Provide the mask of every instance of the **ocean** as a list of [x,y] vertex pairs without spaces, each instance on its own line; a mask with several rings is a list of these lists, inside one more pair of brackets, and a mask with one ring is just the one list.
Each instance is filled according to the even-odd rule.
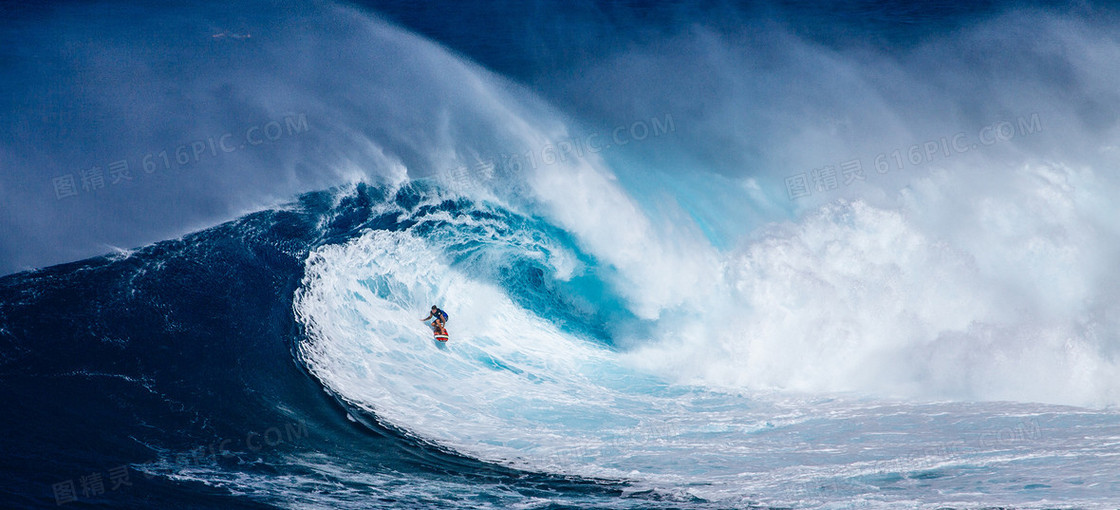
[[[1118,152],[1120,33],[1112,6],[1058,2],[894,3],[574,2],[414,3],[366,2],[127,3],[107,2],[10,3],[0,25],[0,109],[9,131],[0,135],[3,234],[0,244],[0,503],[3,508],[277,508],[1100,509],[1120,507],[1120,283],[1113,265],[1120,255]],[[448,312],[450,342],[436,342],[423,318],[433,304]]]

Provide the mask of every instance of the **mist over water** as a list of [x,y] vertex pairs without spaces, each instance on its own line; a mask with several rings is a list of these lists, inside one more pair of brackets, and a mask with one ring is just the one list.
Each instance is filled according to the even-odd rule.
[[518,146],[563,128],[541,103],[507,81],[416,36],[347,7],[324,3],[300,4],[253,2],[236,6],[212,4],[183,8],[118,4],[62,5],[47,13],[25,8],[3,29],[13,42],[4,71],[4,111],[12,126],[2,139],[5,203],[13,233],[4,237],[4,271],[56,263],[172,237],[291,199],[297,193],[360,181],[389,182],[432,175],[493,147]]
[[[818,34],[794,17],[735,12],[742,25],[716,21],[728,8],[658,12],[643,29],[615,36],[627,42],[580,60],[557,59],[558,72],[526,71],[527,89],[405,30],[348,7],[318,4],[184,10],[128,6],[63,6],[54,14],[26,11],[5,29],[16,41],[5,83],[13,129],[4,145],[6,206],[12,219],[5,264],[11,269],[60,261],[171,236],[287,199],[298,192],[357,181],[392,183],[433,176],[454,189],[528,208],[550,217],[611,268],[610,284],[626,298],[626,307],[645,322],[638,339],[619,334],[622,344],[690,353],[641,361],[677,373],[699,382],[809,390],[863,390],[913,396],[1020,399],[1103,405],[1115,400],[1114,276],[1108,271],[1117,249],[1117,223],[1108,204],[1115,190],[1116,76],[1117,47],[1111,14],[1088,7],[1061,9],[1012,8],[962,15],[952,31],[924,33],[891,48],[877,45],[885,40]],[[599,151],[563,151],[549,164],[537,164],[537,154],[587,133],[600,133]],[[576,9],[572,15],[597,33],[634,19]],[[663,128],[656,138],[624,130],[651,119]],[[69,196],[59,195],[58,176],[73,177]],[[545,58],[524,41],[513,53]],[[33,60],[31,48],[49,48]]]
[[[929,33],[888,50],[860,37],[814,37],[787,16],[766,18],[739,11],[742,27],[712,21],[725,7],[659,14],[627,44],[579,61],[580,73],[528,73],[533,92],[413,34],[350,8],[319,4],[185,10],[127,6],[62,6],[55,13],[21,12],[5,30],[17,41],[5,72],[11,130],[4,145],[6,207],[12,228],[5,240],[8,270],[56,262],[171,236],[287,199],[295,193],[354,181],[399,182],[467,168],[452,185],[547,214],[616,271],[612,281],[634,313],[665,333],[676,316],[707,325],[690,335],[668,334],[663,342],[693,345],[695,370],[722,372],[713,382],[813,389],[873,389],[887,376],[902,394],[1106,404],[1114,399],[1114,277],[1109,269],[1117,248],[1117,223],[1110,209],[1119,96],[1110,91],[1119,57],[1111,14],[1088,7],[1046,10],[1024,7],[963,16],[953,31]],[[604,150],[495,175],[473,171],[481,161],[509,170],[511,154],[533,154],[568,137],[603,132]],[[813,383],[782,362],[767,370],[739,369],[774,349],[798,364],[804,351],[832,362]],[[673,132],[612,147],[606,134],[648,119],[663,120]],[[1009,356],[1005,371],[968,358],[976,344]],[[1024,365],[1049,373],[1045,391],[1014,381]],[[629,20],[588,14],[589,34]],[[69,196],[59,195],[58,176],[73,177]],[[992,380],[964,384],[957,375],[982,373]],[[728,353],[724,370],[702,353]],[[109,173],[109,165],[124,161],[125,173]],[[809,342],[802,350],[784,348],[797,339]],[[836,366],[832,348],[849,360]]]
[[[963,20],[958,28],[886,49],[858,37],[816,40],[778,22],[748,20],[741,30],[698,24],[682,26],[651,43],[630,45],[589,58],[581,72],[540,86],[546,95],[572,100],[604,126],[623,126],[649,115],[673,115],[674,135],[605,152],[604,163],[621,182],[629,199],[612,207],[622,216],[587,210],[586,201],[554,213],[596,253],[620,269],[615,286],[627,294],[631,310],[657,325],[640,331],[633,343],[664,351],[635,361],[691,381],[738,387],[852,391],[925,398],[1028,400],[1100,406],[1116,403],[1115,277],[1108,262],[1116,260],[1118,226],[1107,197],[1116,191],[1115,119],[1120,104],[1108,88],[1116,80],[1116,34],[1110,13],[1086,7],[1046,10],[1023,6]],[[609,186],[567,186],[559,175],[546,185],[560,197],[603,190],[600,203],[616,199]],[[648,336],[664,340],[660,347],[649,347]]]
[[[1118,225],[1108,199],[1115,191],[1117,97],[1108,90],[1117,78],[1114,15],[1087,7],[1049,10],[1025,7],[965,20],[958,28],[886,49],[858,37],[814,40],[779,22],[749,21],[741,31],[693,24],[645,46],[638,44],[593,58],[590,67],[550,92],[571,99],[619,125],[653,110],[672,114],[678,130],[639,154],[608,152],[607,163],[627,188],[655,228],[633,261],[661,277],[624,277],[619,287],[638,290],[631,302],[643,317],[660,317],[653,336],[665,338],[656,361],[639,358],[683,379],[737,387],[864,391],[879,394],[930,398],[1007,399],[1095,405],[1116,404],[1115,276],[1110,268],[1117,255]],[[695,238],[698,225],[712,244],[734,248],[714,251]]]

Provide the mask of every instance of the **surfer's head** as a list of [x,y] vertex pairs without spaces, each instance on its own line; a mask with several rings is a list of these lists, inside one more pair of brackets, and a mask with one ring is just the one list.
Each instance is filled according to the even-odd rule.
[[432,305],[431,309],[433,312],[437,310],[439,308],[435,305]]

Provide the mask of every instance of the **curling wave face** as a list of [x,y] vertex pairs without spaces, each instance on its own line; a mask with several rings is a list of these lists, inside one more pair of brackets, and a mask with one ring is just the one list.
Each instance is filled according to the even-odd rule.
[[[492,203],[479,203],[422,190],[415,208],[386,205],[377,214],[396,219],[394,228],[370,229],[344,243],[320,247],[309,256],[293,308],[306,333],[298,348],[300,360],[333,395],[402,433],[473,458],[532,471],[632,481],[637,489],[722,501],[746,501],[762,493],[774,504],[815,498],[859,500],[888,473],[933,470],[939,479],[905,496],[938,502],[937,492],[965,480],[985,484],[964,466],[1000,466],[1025,477],[1043,477],[1047,458],[1057,453],[1026,440],[1015,446],[1039,446],[1008,454],[1004,443],[960,442],[980,431],[1018,430],[1040,436],[1039,424],[1058,409],[1035,404],[905,404],[866,396],[951,394],[962,399],[991,387],[984,380],[951,378],[929,366],[925,371],[896,366],[933,343],[981,329],[974,318],[998,313],[977,303],[940,299],[936,292],[947,288],[950,294],[976,287],[975,263],[943,243],[927,242],[902,215],[858,203],[838,205],[724,257],[725,282],[697,284],[720,294],[707,314],[684,315],[679,307],[651,320],[627,311],[628,294],[613,287],[624,277],[581,248],[575,239],[542,219],[522,216]],[[816,305],[862,296],[883,307],[929,309],[924,315],[900,312],[893,322],[877,311],[822,314],[814,321],[797,320]],[[450,312],[451,343],[439,346],[419,319],[433,302]],[[1041,363],[1066,364],[1060,348],[1039,355],[1022,346],[1006,346]],[[1100,446],[1071,437],[1050,438],[1068,448],[1090,451]],[[957,368],[955,359],[943,361],[957,370],[998,370],[998,359]],[[988,483],[985,490],[1014,494],[1012,488]],[[842,332],[839,337],[814,337],[817,330]],[[881,282],[885,289],[877,296],[866,282]],[[912,335],[912,345],[885,342]],[[900,466],[899,455],[921,459]],[[730,300],[736,307],[722,308],[716,302]],[[828,485],[828,496],[811,488]],[[896,434],[923,436],[901,441]]]

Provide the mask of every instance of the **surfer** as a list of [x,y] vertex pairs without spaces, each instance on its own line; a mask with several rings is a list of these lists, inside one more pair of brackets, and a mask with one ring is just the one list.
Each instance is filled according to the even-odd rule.
[[421,321],[426,322],[430,319],[434,319],[431,324],[434,331],[438,333],[442,330],[444,330],[444,336],[446,333],[443,326],[448,319],[448,314],[435,305],[432,305],[430,314]]

